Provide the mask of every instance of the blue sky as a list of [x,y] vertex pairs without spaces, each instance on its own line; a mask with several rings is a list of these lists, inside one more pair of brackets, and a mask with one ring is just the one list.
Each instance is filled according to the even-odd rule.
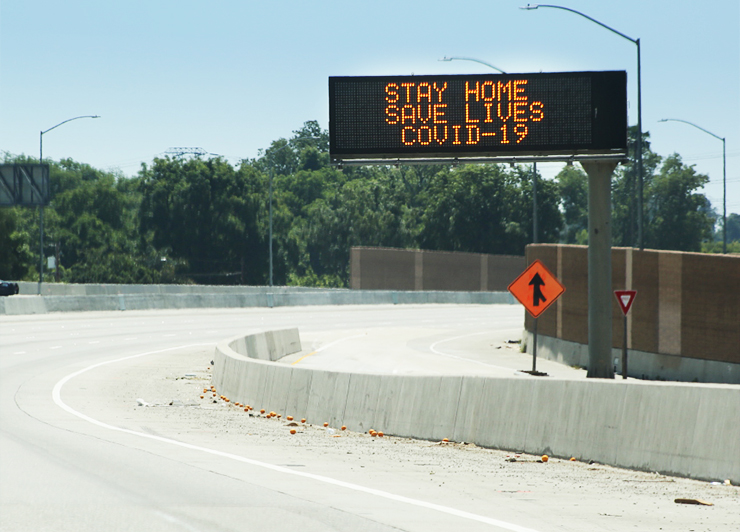
[[[199,147],[235,162],[254,157],[278,137],[287,137],[309,119],[328,127],[328,76],[349,75],[487,73],[486,66],[464,61],[439,62],[444,55],[479,58],[509,72],[627,70],[629,82],[629,123],[637,123],[636,45],[576,15],[556,9],[519,10],[526,2],[487,0],[338,2],[220,0],[204,1],[89,1],[1,0],[0,5],[0,151],[39,156],[39,132],[74,116],[96,114],[102,118],[77,120],[44,135],[44,156],[55,159],[66,157],[133,176],[143,163],[173,147]],[[685,119],[727,139],[728,212],[740,212],[740,4],[737,0],[694,1],[686,0],[622,0],[615,2],[573,0],[560,4],[582,12],[642,42],[643,129],[650,132],[653,150],[663,156],[676,152],[712,179],[705,192],[720,213],[722,198],[722,142],[692,127],[677,122],[659,123],[660,118]],[[552,164],[541,169],[546,177],[555,175],[560,166]]]

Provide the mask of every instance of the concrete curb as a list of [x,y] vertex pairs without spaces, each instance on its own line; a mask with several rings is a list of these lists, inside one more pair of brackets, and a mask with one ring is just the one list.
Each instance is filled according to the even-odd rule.
[[474,443],[481,446],[597,462],[627,468],[707,480],[729,480],[740,485],[740,388],[731,386],[601,380],[574,381],[534,378],[509,378],[413,376],[358,374],[298,368],[261,359],[265,353],[251,352],[247,346],[260,344],[236,338],[217,344],[212,379],[219,392],[236,401],[302,418],[315,425],[328,421],[333,428],[345,425],[351,430],[365,432],[372,428],[392,435],[432,440],[449,439]]

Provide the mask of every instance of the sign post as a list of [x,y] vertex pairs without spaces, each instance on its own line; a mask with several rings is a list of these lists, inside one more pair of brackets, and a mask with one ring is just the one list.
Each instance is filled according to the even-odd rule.
[[627,315],[634,301],[637,291],[635,290],[615,290],[614,292],[624,317],[622,360],[622,373],[623,379],[627,379],[628,365],[627,334]]
[[509,285],[508,290],[525,308],[534,319],[533,340],[533,363],[532,370],[526,373],[539,376],[547,376],[547,374],[536,371],[537,347],[537,318],[553,303],[565,292],[565,288],[540,260],[535,260],[522,274]]
[[588,313],[589,349],[588,378],[614,378],[610,357],[612,344],[611,261],[611,178],[617,163],[627,160],[627,77],[624,71],[597,72],[521,73],[517,74],[329,77],[329,152],[332,163],[338,166],[433,164],[453,164],[507,162],[511,164],[544,161],[579,161],[589,177]]

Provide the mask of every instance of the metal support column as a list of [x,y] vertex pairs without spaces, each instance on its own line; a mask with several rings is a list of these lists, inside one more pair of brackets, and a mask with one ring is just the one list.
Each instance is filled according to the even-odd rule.
[[588,320],[589,342],[589,360],[587,377],[592,378],[614,378],[614,370],[611,359],[612,339],[612,278],[611,245],[611,177],[616,166],[616,162],[581,162],[582,166],[588,175],[589,182],[588,217]]

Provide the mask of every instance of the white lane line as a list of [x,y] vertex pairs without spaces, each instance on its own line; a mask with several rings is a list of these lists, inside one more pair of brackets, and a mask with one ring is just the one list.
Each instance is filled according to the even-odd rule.
[[478,364],[490,368],[496,368],[511,371],[517,371],[509,367],[500,366],[458,356],[447,353],[444,353],[436,349],[439,344],[478,335],[490,334],[490,331],[485,331],[483,332],[473,333],[440,340],[431,345],[429,348],[432,352],[438,355],[463,361]]
[[168,522],[173,523],[191,532],[203,532],[199,529],[194,527],[188,523],[177,518],[160,510],[156,510],[154,513],[159,517]]
[[380,490],[330,478],[325,476],[294,470],[221,451],[207,448],[163,437],[110,425],[90,417],[75,410],[61,400],[61,388],[70,380],[88,371],[105,365],[112,364],[150,355],[213,344],[209,344],[192,344],[142,353],[109,361],[97,363],[77,371],[66,376],[56,383],[52,391],[53,401],[61,408],[67,412],[81,419],[99,427],[140,437],[240,462],[257,467],[285,474],[309,479],[386,499],[436,511],[450,515],[495,526],[513,532],[539,532],[530,528],[446,506],[398,495]]
[[49,348],[52,350],[60,349],[63,347],[61,346],[53,346]]
[[366,336],[367,333],[363,333],[355,335],[346,337],[336,340],[317,349],[301,357],[292,363],[291,365],[295,365],[297,364],[306,358],[313,355],[325,350],[337,344],[345,341],[351,339]]

